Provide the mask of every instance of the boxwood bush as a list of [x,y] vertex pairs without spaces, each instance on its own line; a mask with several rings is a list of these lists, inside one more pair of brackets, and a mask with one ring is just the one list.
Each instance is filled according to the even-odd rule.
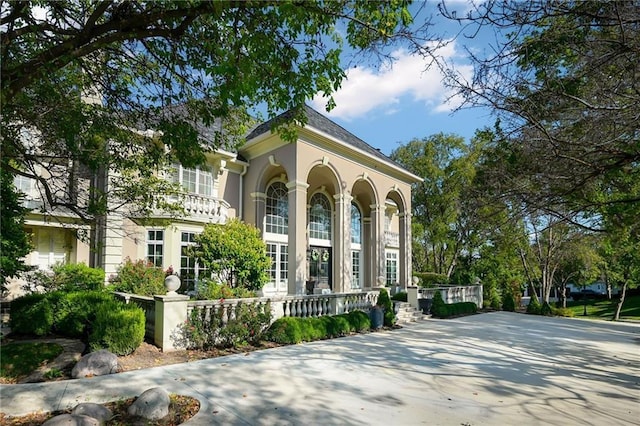
[[13,333],[20,334],[42,336],[50,333],[54,322],[53,310],[46,294],[38,294],[37,293],[23,296],[14,300],[11,304],[10,327]]
[[431,310],[432,315],[438,318],[448,318],[454,316],[476,313],[478,308],[474,302],[462,302],[450,304],[445,303],[439,291],[434,294]]
[[408,296],[407,292],[402,291],[395,294],[391,297],[391,300],[395,301],[406,302],[408,301]]
[[[113,352],[119,354],[138,347],[143,340],[139,336],[139,329],[142,329],[142,337],[144,337],[145,319],[143,310],[135,305],[127,305],[122,302],[115,300],[111,294],[101,291],[85,291],[71,292],[57,291],[43,294],[31,294],[18,298],[12,302],[11,309],[10,325],[12,332],[17,334],[41,336],[53,333],[67,337],[82,339],[91,343],[92,339]],[[111,333],[115,333],[125,337],[112,337]],[[96,326],[100,329],[95,336]],[[109,310],[113,315],[106,314]]]
[[284,344],[293,344],[305,341],[312,341],[342,336],[346,335],[352,332],[362,332],[370,329],[371,325],[370,320],[367,314],[361,311],[356,311],[345,314],[330,316],[300,318],[290,317],[284,317],[277,320],[270,326],[265,335],[266,340]]
[[144,338],[145,330],[145,318],[144,311],[136,305],[130,304],[125,304],[114,300],[109,302],[101,304],[97,307],[95,321],[93,322],[92,329],[89,339],[89,344],[93,352],[102,349],[107,349],[111,352],[118,355],[127,355],[131,353],[140,346]]

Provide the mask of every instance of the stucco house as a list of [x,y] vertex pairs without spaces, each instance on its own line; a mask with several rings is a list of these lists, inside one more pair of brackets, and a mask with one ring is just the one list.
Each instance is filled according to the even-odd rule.
[[224,223],[231,218],[238,218],[257,227],[261,232],[273,263],[269,271],[271,280],[263,289],[264,295],[310,294],[324,292],[356,292],[379,286],[381,282],[405,287],[411,283],[411,185],[420,179],[365,142],[311,108],[305,107],[308,124],[298,129],[297,143],[285,142],[279,134],[271,132],[271,121],[257,126],[247,135],[245,144],[236,152],[215,151],[207,153],[207,166],[191,169],[176,165],[165,177],[180,183],[185,191],[184,206],[186,215],[167,226],[163,212],[155,212],[143,221],[136,218],[113,215],[106,216],[93,236],[101,242],[99,250],[90,250],[86,241],[92,230],[69,214],[63,212],[43,213],[36,208],[40,205],[32,182],[19,176],[15,185],[27,195],[26,204],[35,209],[26,218],[26,226],[33,235],[34,250],[27,258],[27,263],[46,269],[58,262],[82,262],[104,269],[108,278],[126,258],[147,259],[163,269],[171,267],[179,274],[186,289],[205,273],[185,250],[207,223]]

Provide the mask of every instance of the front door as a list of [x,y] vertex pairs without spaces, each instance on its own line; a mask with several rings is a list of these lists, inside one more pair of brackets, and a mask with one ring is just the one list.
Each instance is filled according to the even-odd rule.
[[312,246],[308,252],[307,257],[309,268],[309,275],[308,292],[313,293],[315,289],[332,289],[331,270],[331,248],[327,247]]

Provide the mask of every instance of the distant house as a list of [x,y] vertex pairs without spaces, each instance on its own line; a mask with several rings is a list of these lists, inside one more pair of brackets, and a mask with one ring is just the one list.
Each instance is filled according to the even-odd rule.
[[[26,219],[26,226],[33,235],[35,250],[27,258],[28,263],[45,270],[57,262],[82,262],[105,269],[107,277],[114,274],[125,258],[146,259],[165,270],[171,266],[180,275],[184,289],[191,288],[196,280],[206,273],[185,250],[207,223],[222,223],[236,217],[256,226],[261,232],[273,262],[269,272],[271,280],[263,289],[264,294],[309,294],[321,292],[352,292],[378,286],[380,281],[388,284],[405,286],[410,284],[411,262],[411,184],[421,180],[368,144],[309,107],[304,107],[308,123],[298,130],[297,143],[286,142],[276,133],[270,132],[272,121],[261,124],[247,135],[245,144],[236,152],[215,151],[207,153],[207,166],[191,169],[177,165],[165,177],[183,185],[186,215],[167,226],[163,212],[155,212],[143,221],[135,217],[108,215],[93,232],[70,213],[56,213],[56,220],[37,209],[42,204],[32,181],[17,176],[15,185],[27,195],[27,205],[34,208]],[[99,243],[97,250],[90,250],[87,241],[91,231]]]

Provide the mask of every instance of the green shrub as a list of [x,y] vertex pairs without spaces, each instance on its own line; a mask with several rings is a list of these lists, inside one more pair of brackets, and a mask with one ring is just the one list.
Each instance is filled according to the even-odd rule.
[[561,307],[557,308],[553,308],[553,314],[557,316],[568,317],[574,317],[575,314],[573,310],[569,308],[564,308]]
[[196,298],[200,300],[236,299],[237,298],[252,298],[256,297],[256,292],[242,287],[231,288],[228,284],[218,283],[212,280],[204,279],[197,284],[196,291]]
[[500,310],[502,303],[501,297],[499,292],[498,292],[497,288],[493,287],[490,290],[490,307],[495,310]]
[[371,322],[369,316],[365,312],[361,311],[352,311],[346,315],[347,319],[349,322],[351,330],[355,332],[362,332],[371,328]]
[[542,307],[540,303],[536,293],[534,291],[533,294],[527,307],[526,312],[529,314],[540,315],[541,313]]
[[379,294],[377,305],[384,309],[384,326],[390,327],[394,325],[396,320],[392,302],[389,296],[387,289],[381,287]]
[[13,333],[20,334],[42,336],[50,333],[54,322],[54,318],[52,306],[45,294],[29,294],[12,301],[11,306],[10,327]]
[[540,314],[546,316],[552,316],[553,314],[553,309],[547,301],[543,302],[540,310]]
[[135,305],[131,304],[124,304],[114,300],[109,303],[104,303],[99,306],[96,312],[96,316],[89,339],[89,343],[92,350],[107,349],[113,353],[119,355],[128,355],[137,349],[143,341],[145,332],[145,315],[143,310]]
[[286,344],[293,344],[305,341],[311,341],[347,335],[352,332],[362,332],[371,328],[371,323],[367,314],[361,311],[356,311],[345,314],[331,316],[299,318],[293,317],[284,317],[277,320],[272,324],[264,336],[266,340]]
[[446,274],[440,274],[432,272],[419,272],[413,274],[420,279],[419,286],[422,287],[435,287],[439,285],[444,285],[449,283],[449,279]]
[[408,296],[407,292],[398,292],[391,297],[391,299],[395,301],[406,302],[408,301]]
[[270,326],[265,335],[266,339],[273,342],[283,344],[296,344],[302,342],[302,335],[299,318],[289,317],[282,317],[277,320]]
[[138,260],[134,262],[128,257],[123,264],[118,268],[117,275],[109,280],[112,284],[110,290],[147,296],[160,295],[166,294],[167,291],[164,285],[165,273],[161,268],[156,267],[151,263],[145,260]]
[[443,299],[440,291],[435,291],[433,296],[431,308],[431,312],[433,316],[442,318],[448,316],[448,311],[445,303]]
[[100,291],[86,292],[76,292],[66,293],[64,298],[60,298],[58,304],[55,304],[54,311],[56,315],[56,319],[54,323],[54,330],[59,334],[70,337],[83,338],[88,337],[89,329],[96,316],[96,308],[104,303],[110,303],[114,301],[113,295]]
[[511,312],[515,312],[516,307],[515,305],[515,301],[512,292],[508,292],[504,295],[502,309],[505,311]]
[[92,268],[83,263],[76,264],[60,264],[56,265],[52,268],[54,273],[54,280],[57,289],[64,291],[79,291],[104,290],[105,274],[104,270],[97,268]]
[[239,303],[235,310],[235,317],[219,328],[218,339],[212,342],[215,346],[228,347],[235,347],[249,343],[253,344],[261,340],[265,331],[271,322],[271,310],[269,304],[262,305],[258,305],[250,303]]
[[244,223],[237,219],[233,219],[224,224],[207,224],[202,233],[195,237],[196,245],[192,248],[192,252],[200,264],[231,287],[240,287],[253,291],[261,290],[269,279],[267,272],[272,263],[271,259],[266,253],[266,246],[257,227]]

